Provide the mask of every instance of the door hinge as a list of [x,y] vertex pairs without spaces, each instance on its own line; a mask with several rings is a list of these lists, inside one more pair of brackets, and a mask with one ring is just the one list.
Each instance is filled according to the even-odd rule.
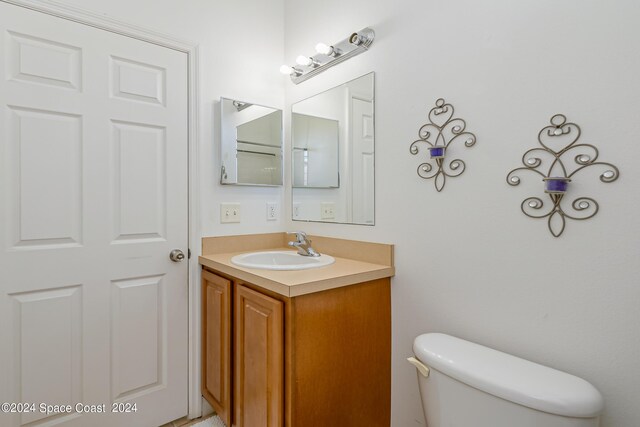
[[188,252],[188,259],[192,258],[191,257],[191,251],[189,247]]

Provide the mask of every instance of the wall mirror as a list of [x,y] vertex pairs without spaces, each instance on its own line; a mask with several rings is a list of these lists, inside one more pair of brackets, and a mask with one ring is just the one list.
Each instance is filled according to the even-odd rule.
[[291,127],[292,159],[292,220],[344,223],[374,225],[374,74],[373,72],[291,105],[292,106]]
[[221,161],[220,180],[221,184],[272,186],[281,186],[283,181],[282,166],[283,162],[282,149],[282,110],[226,98],[221,98]]

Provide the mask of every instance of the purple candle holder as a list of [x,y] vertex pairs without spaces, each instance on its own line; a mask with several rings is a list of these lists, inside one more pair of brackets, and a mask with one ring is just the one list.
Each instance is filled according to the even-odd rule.
[[549,177],[547,178],[543,178],[543,181],[545,181],[545,192],[552,194],[564,194],[568,187],[568,183],[572,180],[565,177]]
[[431,147],[429,148],[430,156],[432,159],[443,158],[445,157],[445,147]]

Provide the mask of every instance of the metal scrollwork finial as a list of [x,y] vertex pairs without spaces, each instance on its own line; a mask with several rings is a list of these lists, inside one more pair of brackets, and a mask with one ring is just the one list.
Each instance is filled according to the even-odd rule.
[[521,181],[517,174],[520,170],[533,172],[541,176],[545,186],[544,192],[548,194],[551,202],[549,211],[543,211],[544,203],[540,197],[528,197],[521,204],[521,211],[530,218],[547,218],[548,227],[553,237],[559,237],[564,231],[567,218],[575,220],[586,220],[596,215],[599,209],[599,204],[593,198],[580,196],[574,199],[571,203],[567,203],[565,197],[569,184],[575,177],[577,173],[592,166],[604,166],[605,170],[599,177],[602,182],[611,183],[619,177],[619,169],[611,163],[598,162],[599,152],[595,146],[590,144],[576,143],[581,135],[581,128],[576,123],[567,123],[565,115],[557,114],[550,119],[551,125],[545,127],[538,133],[538,141],[542,148],[533,148],[525,152],[522,158],[523,167],[514,168],[507,176],[507,183],[512,186],[518,186]]
[[444,188],[447,177],[453,178],[461,175],[466,167],[465,162],[456,158],[447,163],[445,156],[452,143],[456,141],[463,141],[466,147],[471,147],[477,142],[474,133],[465,132],[466,122],[462,119],[453,117],[454,109],[451,104],[446,104],[444,99],[440,98],[436,102],[436,106],[430,110],[428,116],[429,122],[421,127],[418,132],[419,139],[413,142],[410,147],[410,153],[416,156],[419,152],[419,144],[426,144],[429,152],[430,159],[434,161],[435,165],[430,161],[423,163],[418,166],[417,172],[420,177],[426,179],[434,179],[435,188],[439,193]]

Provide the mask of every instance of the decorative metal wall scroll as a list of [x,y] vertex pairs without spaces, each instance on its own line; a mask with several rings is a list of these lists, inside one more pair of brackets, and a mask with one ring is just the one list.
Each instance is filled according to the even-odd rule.
[[413,142],[410,147],[410,153],[416,156],[419,152],[419,143],[426,143],[430,160],[418,166],[417,172],[420,177],[426,179],[434,179],[435,188],[439,193],[444,188],[447,177],[453,178],[461,175],[466,167],[465,162],[457,158],[447,163],[446,158],[452,144],[457,141],[463,141],[466,147],[472,147],[476,142],[476,136],[469,132],[465,132],[466,122],[462,119],[453,117],[454,109],[451,104],[445,104],[445,100],[441,98],[436,101],[436,106],[429,111],[428,118],[430,122],[422,126],[418,132],[419,139]]
[[599,152],[595,146],[590,144],[576,144],[581,135],[580,127],[574,123],[567,123],[565,115],[557,114],[550,119],[551,125],[543,128],[538,135],[538,141],[542,148],[533,148],[525,152],[522,158],[524,166],[512,170],[507,176],[507,184],[514,186],[519,185],[521,181],[517,171],[531,171],[541,176],[544,183],[544,192],[548,194],[551,202],[549,211],[541,211],[545,204],[540,197],[528,197],[521,203],[521,211],[530,218],[547,218],[548,227],[553,237],[558,237],[564,232],[566,218],[577,220],[586,220],[596,215],[599,209],[599,204],[593,198],[580,196],[568,203],[565,198],[569,185],[579,172],[596,165],[604,166],[605,170],[600,176],[600,180],[605,183],[611,183],[619,177],[619,169],[611,163],[598,162]]

